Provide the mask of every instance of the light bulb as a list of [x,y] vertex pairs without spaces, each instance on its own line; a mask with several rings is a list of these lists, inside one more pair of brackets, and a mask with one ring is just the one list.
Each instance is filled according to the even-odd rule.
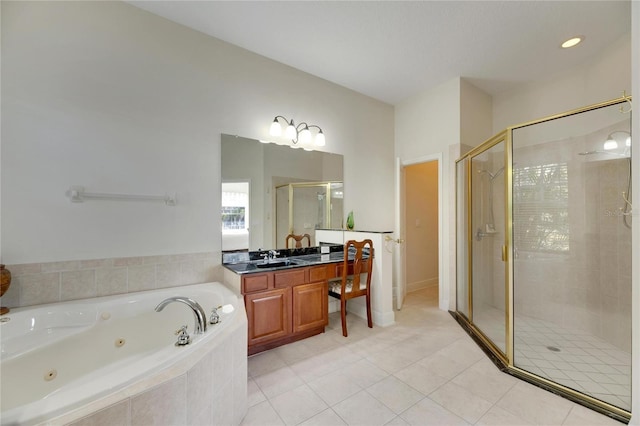
[[270,135],[273,136],[281,136],[282,132],[282,129],[280,123],[279,123],[277,118],[275,118],[273,122],[271,124],[270,131]]
[[296,139],[297,133],[295,126],[294,128],[293,120],[291,120],[285,131],[285,136],[289,139],[293,140]]
[[604,142],[603,149],[606,150],[613,150],[618,148],[618,144],[615,140],[611,138]]
[[300,143],[304,144],[308,144],[311,140],[311,133],[307,126],[305,124],[305,127],[300,131],[299,135],[299,139]]
[[317,135],[316,134],[315,142],[316,146],[325,146],[326,143],[324,134],[323,133],[321,129]]
[[566,49],[567,48],[573,47],[575,46],[584,40],[584,36],[577,36],[570,39],[569,39],[562,43],[561,47]]

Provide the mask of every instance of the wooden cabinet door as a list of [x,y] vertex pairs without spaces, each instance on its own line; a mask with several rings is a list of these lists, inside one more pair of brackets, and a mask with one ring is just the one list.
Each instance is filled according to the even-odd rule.
[[263,343],[276,339],[288,336],[291,332],[292,327],[291,322],[291,288],[283,288],[251,294],[245,295],[245,303],[248,320],[248,344],[251,345]]
[[300,332],[310,329],[327,326],[328,322],[328,286],[327,281],[322,281],[293,287],[293,333]]

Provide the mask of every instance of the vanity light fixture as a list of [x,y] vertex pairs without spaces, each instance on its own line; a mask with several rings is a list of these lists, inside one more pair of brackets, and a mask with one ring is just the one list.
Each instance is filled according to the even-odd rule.
[[271,136],[282,136],[282,126],[279,119],[283,119],[287,126],[284,132],[284,136],[289,140],[290,138],[295,147],[299,142],[302,145],[310,145],[312,138],[312,136],[310,128],[316,128],[318,131],[315,137],[315,146],[325,146],[325,137],[322,130],[319,126],[310,124],[303,122],[300,123],[296,126],[293,119],[289,120],[281,115],[276,116],[271,124],[270,131]]
[[561,44],[561,47],[565,49],[573,47],[577,45],[582,42],[585,38],[584,36],[576,36],[567,40]]

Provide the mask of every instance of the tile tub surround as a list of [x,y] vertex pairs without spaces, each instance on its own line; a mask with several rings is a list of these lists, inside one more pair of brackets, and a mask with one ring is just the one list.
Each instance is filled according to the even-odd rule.
[[148,290],[217,281],[222,281],[222,268],[219,260],[222,255],[218,252],[205,252],[184,254],[83,260],[7,265],[12,274],[12,286],[2,298],[2,306],[20,307]]
[[235,425],[240,423],[247,410],[247,330],[245,313],[243,308],[237,317],[237,323],[229,326],[218,338],[212,340],[179,363],[165,369],[160,370],[120,391],[105,396],[69,413],[46,421],[46,425],[161,425],[173,424],[180,425]]

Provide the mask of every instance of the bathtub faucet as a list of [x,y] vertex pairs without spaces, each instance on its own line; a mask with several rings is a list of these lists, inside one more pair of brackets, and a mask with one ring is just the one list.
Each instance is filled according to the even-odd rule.
[[180,302],[185,304],[191,308],[194,315],[195,323],[195,334],[203,334],[206,330],[207,326],[206,315],[204,310],[201,305],[192,299],[185,297],[179,297],[171,297],[166,299],[161,302],[155,307],[155,311],[158,312],[162,311],[167,304],[174,302]]

